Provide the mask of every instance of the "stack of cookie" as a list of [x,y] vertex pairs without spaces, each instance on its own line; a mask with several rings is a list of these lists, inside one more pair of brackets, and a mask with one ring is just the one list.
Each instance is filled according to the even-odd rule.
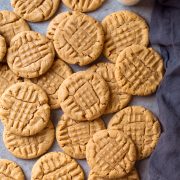
[[[61,108],[64,113],[61,117],[56,129],[56,140],[65,153],[57,152],[48,153],[39,159],[32,170],[32,180],[39,179],[84,179],[84,174],[82,169],[74,159],[86,159],[91,169],[89,180],[104,179],[128,179],[135,180],[139,179],[135,165],[136,161],[146,158],[152,153],[158,141],[160,134],[160,125],[154,115],[148,110],[139,106],[127,106],[134,95],[145,96],[155,92],[163,76],[163,63],[160,55],[151,48],[147,47],[149,42],[148,33],[148,27],[145,21],[135,13],[127,11],[122,11],[106,16],[102,23],[81,12],[88,12],[94,10],[102,5],[103,0],[93,1],[89,4],[84,1],[76,1],[63,0],[64,4],[77,11],[59,13],[49,24],[46,36],[30,30],[25,20],[37,22],[49,19],[55,13],[60,0],[47,0],[35,6],[36,1],[27,1],[11,0],[15,12],[0,11],[0,35],[0,80],[2,85],[0,89],[0,117],[5,127],[3,137],[5,145],[14,156],[24,159],[30,159],[38,157],[47,152],[53,143],[55,135],[54,128],[50,118],[50,110]],[[68,64],[89,65],[85,71],[73,73]],[[112,113],[116,113],[110,121],[107,130],[101,116]],[[110,62],[103,62],[91,65],[103,53]],[[0,161],[3,167],[10,162]],[[26,5],[31,3],[31,9]]]

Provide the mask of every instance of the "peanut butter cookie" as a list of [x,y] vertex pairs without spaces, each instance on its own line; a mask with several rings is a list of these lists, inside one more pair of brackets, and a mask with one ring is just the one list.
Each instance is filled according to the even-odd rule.
[[53,125],[51,121],[49,121],[48,126],[45,128],[39,133],[33,136],[25,137],[16,135],[11,133],[6,129],[4,130],[3,137],[4,143],[8,150],[15,156],[19,158],[26,159],[31,159],[36,158],[47,152],[52,145],[54,141],[55,135],[55,131]]
[[0,11],[0,34],[6,39],[7,45],[9,45],[12,38],[17,34],[23,31],[27,31],[30,30],[30,29],[27,23],[13,12],[4,10],[2,11]]
[[114,115],[113,117],[110,121],[108,127],[108,129],[116,129],[122,131],[130,137],[133,141],[137,148],[138,159],[140,160],[148,157],[152,152],[157,144],[161,131],[160,125],[155,116],[148,110],[143,107],[139,106],[131,106],[122,110]]
[[84,12],[88,12],[93,11],[97,9],[101,6],[104,1],[105,0],[62,0],[65,5],[71,9],[72,9],[76,11]]
[[13,38],[11,42],[10,47],[8,50],[7,57],[7,61],[10,68],[14,73],[21,77],[28,78],[34,78],[39,76],[47,72],[52,65],[53,63],[55,54],[53,44],[44,36],[39,33],[31,31],[26,31],[18,34]]
[[54,45],[59,58],[65,61],[70,64],[78,64],[81,66],[89,64],[97,59],[100,55],[103,49],[104,39],[104,33],[101,24],[91,17],[85,14],[78,12],[73,12],[68,14],[70,15],[62,21],[58,26],[55,32],[54,37]]
[[65,63],[59,59],[57,59],[53,64],[51,68],[50,68],[48,72],[41,76],[40,77],[31,79],[31,83],[32,82],[40,86],[47,94],[49,98],[49,104],[51,108],[51,109],[55,109],[60,108],[60,105],[58,99],[58,90],[60,86],[65,79],[72,74],[72,71],[70,67]]
[[23,180],[25,179],[22,169],[14,162],[4,159],[0,159],[0,179],[3,180]]
[[118,57],[120,52],[126,48],[134,44],[139,44],[145,46],[147,46],[149,42],[149,36],[148,38],[149,29],[144,19],[139,16],[136,14],[130,11],[120,11],[109,15],[102,21],[103,29],[104,27],[105,37],[105,41],[104,54],[108,59],[114,63],[115,63]]
[[29,136],[34,135],[38,133],[44,129],[47,125],[49,121],[50,117],[50,108],[48,104],[48,98],[45,92],[38,86],[32,83],[22,82],[14,84],[7,89],[5,91],[1,97],[0,102],[0,117],[3,123],[8,131],[14,134],[22,136]]
[[60,179],[77,180],[84,180],[84,175],[83,171],[78,163],[73,159],[69,156],[63,153],[59,152],[51,152],[41,157],[35,164],[32,170],[32,176],[31,180],[43,180],[56,179]]
[[56,136],[58,143],[62,148],[65,152],[67,154],[76,159],[84,159],[86,156],[86,146],[89,140],[96,132],[100,130],[105,129],[105,125],[102,119],[97,119],[93,121],[83,121],[81,122],[73,120],[65,115],[63,115],[60,120],[57,127],[56,132]]
[[18,15],[24,19],[25,19],[32,22],[38,22],[47,20],[54,15],[56,11],[59,6],[59,4],[60,0],[11,0],[11,4],[14,8],[14,12]]
[[109,91],[108,86],[104,79],[96,73],[86,72],[79,72],[72,75],[65,80],[62,84],[59,89],[58,95],[60,103],[62,109],[66,114],[69,117],[78,121],[91,120],[93,120],[101,116],[104,112],[108,104],[109,98]]
[[117,60],[115,70],[115,76],[118,84],[122,91],[129,94],[143,96],[149,95],[155,92],[163,77],[163,61],[159,54],[151,48],[147,48],[139,45],[132,45],[121,52]]
[[110,93],[110,98],[109,103],[104,113],[104,114],[113,113],[118,111],[125,107],[130,101],[132,97],[130,95],[123,93],[122,92],[120,88],[118,86],[117,82],[115,78],[115,65],[111,63],[99,63],[89,68],[90,71],[95,72],[102,76],[103,78],[107,83],[109,87]]
[[131,140],[131,139],[126,136],[123,132],[116,130],[102,130],[93,135],[93,136],[89,141],[86,147],[86,155],[87,161],[91,169],[91,172],[96,174],[98,176],[105,178],[115,178],[122,177],[126,175],[131,172],[135,163],[136,159],[136,150],[135,146]]
[[6,54],[7,49],[6,42],[4,37],[0,35],[0,62],[2,62],[4,57]]

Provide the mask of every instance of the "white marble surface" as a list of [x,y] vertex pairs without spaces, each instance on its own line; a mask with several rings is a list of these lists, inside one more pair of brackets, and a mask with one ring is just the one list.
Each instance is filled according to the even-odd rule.
[[[149,22],[150,20],[154,0],[141,0],[141,3],[136,6],[130,7],[125,7],[120,4],[117,0],[106,0],[106,2],[101,8],[94,12],[88,14],[96,18],[101,21],[105,16],[113,12],[125,9],[129,9],[139,13],[140,14]],[[5,147],[2,139],[3,127],[2,123],[0,123],[0,158],[5,158],[16,162],[21,166],[24,171],[27,180],[30,180],[31,174],[31,170],[33,165],[36,161],[38,159],[30,160],[22,160],[14,157]],[[131,104],[136,105],[141,105],[151,110],[158,116],[158,109],[156,101],[154,94],[153,96],[145,97],[134,97],[132,102],[131,103]],[[137,166],[142,180],[148,180],[148,159],[138,163]],[[37,31],[45,35],[49,21],[46,22],[40,23],[29,23],[32,29],[32,30]],[[0,10],[13,10],[11,6],[10,5],[10,0],[0,0]],[[57,123],[59,118],[62,113],[62,111],[61,110],[57,110],[52,112],[51,118],[55,126],[56,126]],[[89,168],[85,160],[82,160],[78,161],[82,166],[86,174],[86,180],[89,170]],[[52,148],[49,150],[50,152],[55,151],[61,151],[60,147],[58,146],[56,142],[55,142]],[[57,13],[63,12],[68,10],[62,3],[61,4]],[[77,71],[85,69],[87,67],[81,68],[75,65],[72,67],[74,71]],[[108,124],[108,121],[111,117],[113,115],[107,115],[109,116],[104,116],[103,118]],[[106,59],[102,56],[99,61],[103,61]]]

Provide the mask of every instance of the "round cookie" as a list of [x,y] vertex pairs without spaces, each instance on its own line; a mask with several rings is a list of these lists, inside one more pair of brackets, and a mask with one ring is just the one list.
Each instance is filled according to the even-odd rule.
[[84,121],[80,122],[73,120],[65,115],[63,115],[60,120],[57,127],[56,132],[56,138],[60,146],[64,151],[65,153],[76,159],[85,159],[86,157],[86,146],[90,138],[97,132],[103,129],[105,129],[105,125],[102,119],[97,119],[93,121]]
[[0,117],[3,123],[8,131],[14,134],[22,136],[29,136],[34,135],[43,130],[47,125],[49,121],[50,117],[50,108],[48,104],[48,98],[45,92],[38,86],[32,83],[24,82],[14,84],[7,89],[5,91],[1,97],[0,102]]
[[47,72],[52,65],[53,63],[55,54],[53,44],[44,36],[39,33],[31,31],[26,31],[18,34],[11,40],[10,47],[8,50],[7,57],[7,61],[10,68],[14,73],[21,77],[28,78],[34,78],[39,76]]
[[7,149],[15,156],[19,158],[26,159],[31,159],[36,158],[47,152],[52,145],[54,141],[55,135],[55,131],[53,125],[51,121],[50,120],[47,126],[47,127],[37,134],[33,136],[25,137],[16,135],[11,133],[6,129],[4,130],[3,137],[4,143]]
[[90,71],[95,72],[102,76],[103,78],[107,83],[109,87],[110,93],[110,100],[108,105],[104,113],[104,114],[113,113],[118,111],[125,107],[128,104],[132,98],[132,96],[124,93],[123,94],[121,90],[118,86],[117,82],[115,78],[115,65],[111,63],[99,63],[89,68]]
[[9,68],[6,64],[0,64],[0,85],[1,83],[0,88],[0,98],[1,96],[6,89],[13,84],[18,83],[16,82],[20,81],[19,77],[14,74]]
[[0,62],[2,62],[4,57],[6,54],[7,49],[6,44],[5,38],[4,37],[0,35]]
[[105,178],[113,178],[122,177],[126,175],[131,172],[135,163],[136,159],[136,150],[135,146],[130,138],[127,137],[123,132],[116,130],[111,130],[107,129],[109,130],[102,130],[94,134],[93,136],[89,141],[86,147],[86,155],[87,161],[91,169],[91,172],[96,174],[98,176]]
[[58,92],[58,96],[62,110],[64,111],[67,116],[78,121],[91,120],[93,120],[101,116],[104,112],[108,104],[109,98],[109,91],[107,83],[105,82],[103,78],[96,73],[86,72],[77,72],[79,73],[75,73],[69,77],[64,81],[60,87]]
[[111,179],[113,178],[105,178],[97,176],[96,174],[90,171],[90,173],[88,177],[88,180],[140,180],[138,173],[136,169],[133,169],[129,174],[123,177],[115,178]]
[[116,129],[122,131],[130,137],[133,141],[137,148],[138,159],[140,160],[148,157],[152,152],[157,144],[161,131],[160,125],[155,116],[148,110],[143,107],[139,106],[131,106],[122,110],[114,115],[110,121],[108,125],[108,129]]
[[126,48],[134,44],[139,44],[145,46],[147,46],[149,42],[149,38],[148,33],[149,33],[149,29],[144,19],[139,16],[136,14],[130,11],[120,11],[109,15],[105,17],[106,18],[102,21],[103,29],[104,27],[105,37],[104,54],[108,59],[114,63],[115,63],[118,57],[120,52]]
[[147,48],[139,45],[132,45],[121,52],[117,60],[115,70],[115,76],[118,84],[122,91],[129,94],[143,96],[149,95],[155,92],[163,77],[163,63],[162,59],[158,53],[151,48]]
[[13,12],[4,10],[2,11],[0,11],[0,34],[6,39],[7,45],[9,45],[12,38],[17,34],[23,31],[27,31],[30,30],[29,25],[22,19]]
[[51,109],[55,109],[60,108],[60,105],[58,99],[58,90],[60,86],[65,79],[72,74],[72,71],[70,67],[65,63],[59,59],[57,59],[53,64],[51,68],[50,68],[48,72],[41,76],[40,77],[31,79],[31,83],[32,82],[40,86],[47,94],[49,98],[49,104],[51,108]]
[[25,19],[32,22],[38,22],[47,20],[54,15],[56,11],[59,6],[60,0],[11,0],[11,4],[14,9],[14,12],[18,15],[24,19]]
[[22,169],[14,162],[4,159],[0,159],[0,179],[3,180],[23,180],[25,179]]
[[78,163],[73,159],[69,156],[63,153],[59,152],[51,152],[41,157],[35,164],[32,170],[32,176],[31,180],[44,179],[42,180],[49,179],[62,179],[80,180],[84,180],[84,175],[83,171]]
[[62,21],[58,26],[55,32],[54,37],[54,45],[59,58],[65,61],[70,64],[78,64],[81,66],[89,64],[97,59],[100,55],[103,49],[104,39],[104,33],[101,24],[91,17],[85,14],[78,12],[73,12],[68,14],[70,15]]
[[62,0],[65,5],[71,9],[76,10],[74,11],[87,12],[93,11],[97,9],[103,4],[104,0]]

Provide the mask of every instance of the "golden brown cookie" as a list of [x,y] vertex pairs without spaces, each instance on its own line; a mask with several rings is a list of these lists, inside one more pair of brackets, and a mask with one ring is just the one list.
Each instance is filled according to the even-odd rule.
[[50,120],[47,126],[47,127],[37,134],[33,136],[25,137],[16,135],[11,133],[6,129],[4,130],[3,137],[4,143],[7,149],[15,156],[19,158],[26,159],[31,159],[36,158],[47,152],[52,145],[54,141],[55,136],[55,132],[54,127],[51,121]]
[[157,144],[161,131],[160,125],[155,116],[148,110],[143,107],[139,106],[131,106],[126,108],[115,114],[111,120],[110,121],[108,127],[108,129],[116,129],[122,131],[130,137],[133,141],[137,148],[138,159],[140,160],[148,157],[152,152]]
[[88,12],[93,11],[97,9],[101,6],[104,1],[105,0],[62,0],[65,5],[71,9],[72,9],[76,11],[84,12]]
[[134,44],[139,44],[145,46],[147,46],[149,42],[149,38],[148,33],[149,33],[149,29],[144,19],[139,16],[136,14],[130,11],[120,11],[109,15],[105,17],[105,18],[102,22],[105,34],[105,39],[104,54],[108,59],[114,63],[115,63],[118,57],[120,52],[126,48]]
[[163,77],[163,63],[162,59],[158,53],[151,48],[147,48],[139,45],[132,45],[121,52],[116,62],[115,72],[115,76],[119,86],[123,92],[134,95],[145,96],[145,95],[149,95],[155,92]]
[[55,32],[57,29],[58,27],[60,23],[62,27],[63,26],[65,25],[63,24],[66,24],[67,19],[65,19],[71,16],[71,13],[67,12],[62,12],[64,13],[60,13],[51,20],[48,26],[48,27],[46,35],[50,40],[54,40],[54,36]]
[[53,44],[44,36],[39,33],[32,31],[26,31],[18,34],[11,40],[10,47],[8,50],[7,57],[7,61],[10,68],[14,73],[21,77],[28,78],[32,78],[37,77],[47,72],[52,65],[53,63],[55,54]]
[[30,30],[30,29],[27,23],[13,12],[4,10],[2,11],[0,11],[0,34],[6,39],[7,45],[9,45],[12,38],[17,34],[23,31],[27,31]]
[[9,68],[6,64],[0,64],[0,98],[1,96],[6,89],[11,85],[16,83],[21,80],[19,78],[19,77],[14,74]]
[[109,130],[102,130],[94,134],[92,138],[89,141],[86,147],[86,155],[87,161],[91,169],[91,172],[96,174],[98,176],[105,178],[115,178],[122,177],[126,175],[131,172],[135,163],[136,159],[136,150],[135,146],[130,138],[129,138],[122,132],[117,130],[113,130],[107,129]]
[[6,42],[4,37],[0,35],[0,62],[2,62],[4,57],[6,54],[7,49]]
[[97,176],[96,174],[90,171],[90,173],[88,177],[88,180],[140,180],[138,173],[136,169],[133,169],[129,174],[123,177],[115,178],[105,178]]
[[17,135],[24,136],[29,136],[34,135],[38,133],[44,129],[47,125],[49,121],[50,117],[50,108],[48,104],[48,98],[45,92],[38,86],[32,83],[24,82],[14,84],[7,89],[5,91],[1,97],[0,102],[0,117],[3,123],[8,131]]
[[113,113],[118,111],[125,107],[130,101],[132,97],[130,95],[123,93],[122,92],[120,88],[118,86],[117,82],[115,78],[115,65],[111,63],[99,63],[89,68],[90,71],[95,72],[102,76],[103,78],[107,83],[109,87],[110,93],[110,100],[108,105],[104,113],[104,114]]
[[64,151],[67,154],[72,157],[76,159],[84,159],[86,156],[86,146],[89,140],[93,135],[94,134],[100,130],[105,129],[105,125],[102,119],[97,119],[93,121],[83,121],[81,122],[73,120],[64,114],[62,117],[61,117],[56,130],[56,138],[60,146]]
[[103,78],[96,73],[86,72],[77,72],[79,73],[75,73],[66,79],[59,88],[58,95],[61,107],[67,116],[78,121],[89,120],[93,120],[101,116],[104,112],[108,104],[109,98],[109,91],[107,83],[105,82]]
[[51,152],[41,157],[35,164],[32,170],[32,176],[31,180],[40,180],[59,179],[63,179],[80,180],[84,180],[84,175],[83,171],[78,163],[73,159],[69,156],[63,153],[59,152]]
[[100,55],[103,49],[104,39],[104,34],[103,29],[99,22],[87,15],[79,12],[74,12],[70,13],[69,11],[69,16],[62,21],[58,26],[55,32],[54,37],[54,45],[57,53],[60,58],[70,64],[78,64],[81,66],[86,65],[96,60]]
[[22,169],[14,162],[4,159],[0,159],[0,179],[3,180],[23,180],[25,179]]
[[18,15],[24,19],[25,19],[32,22],[38,22],[47,20],[54,15],[56,11],[59,6],[59,4],[60,0],[11,0],[11,4],[14,9],[14,12]]
[[56,59],[56,60],[53,64],[51,68],[50,68],[48,72],[41,76],[40,77],[31,79],[31,83],[32,82],[40,86],[47,94],[49,98],[49,104],[51,108],[51,109],[55,109],[60,108],[60,104],[58,100],[58,90],[60,86],[65,79],[72,74],[72,71],[70,67],[65,63],[59,59]]

